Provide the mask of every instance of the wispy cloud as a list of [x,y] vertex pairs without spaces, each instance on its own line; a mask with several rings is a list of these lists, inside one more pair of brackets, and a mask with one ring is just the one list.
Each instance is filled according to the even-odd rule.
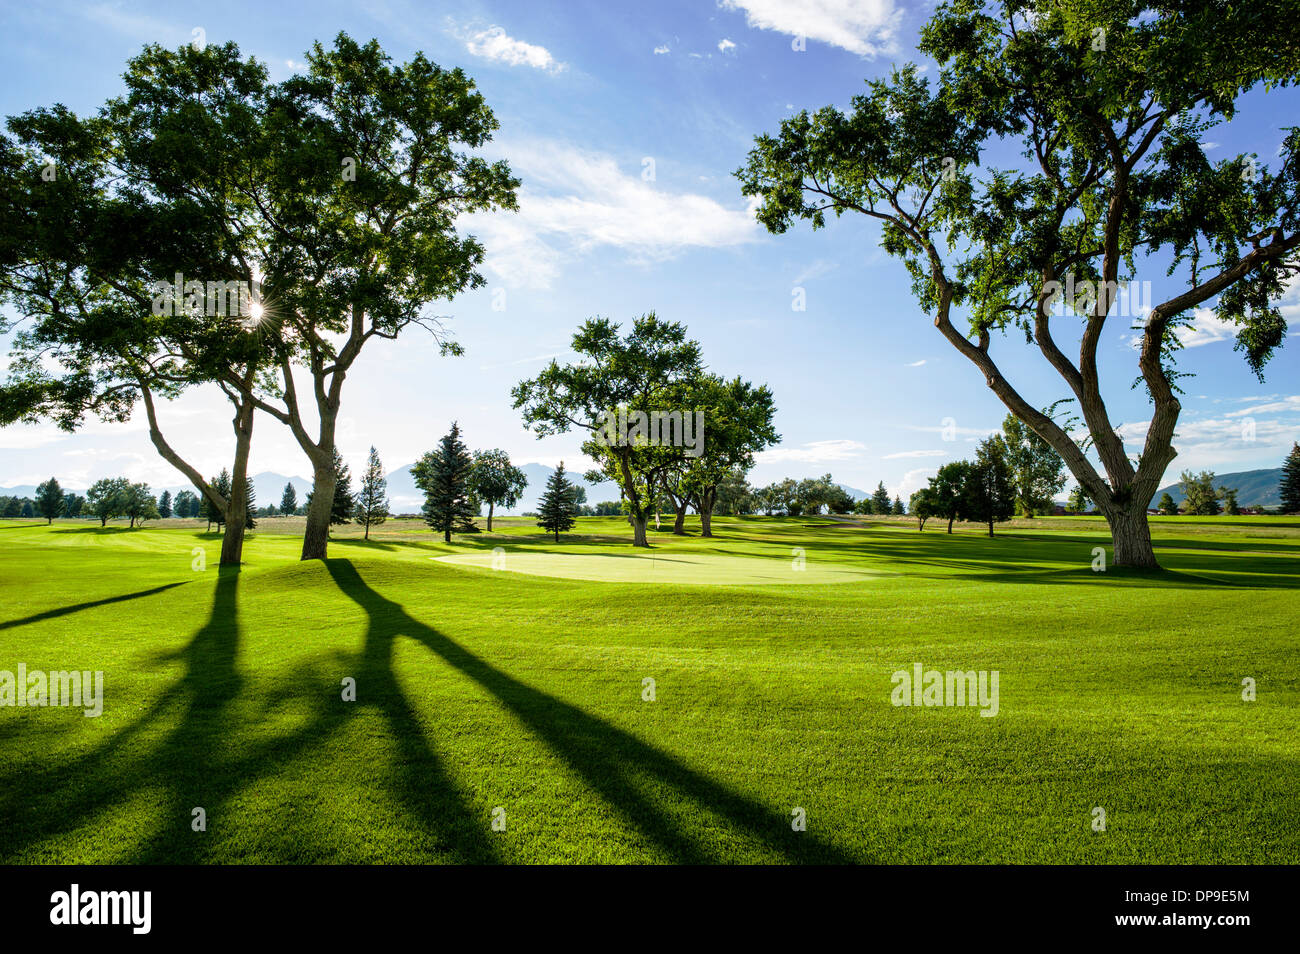
[[601,246],[626,250],[635,262],[664,261],[687,249],[729,247],[757,241],[762,235],[748,208],[729,208],[711,198],[695,193],[669,191],[642,177],[641,167],[626,173],[612,156],[550,141],[511,144],[502,150],[525,184],[520,192],[519,213],[468,216],[460,224],[481,236],[488,250],[487,267],[506,282],[547,288],[565,260]]
[[897,50],[895,35],[900,15],[894,0],[720,0],[720,6],[728,10],[745,12],[748,26],[827,43],[864,57],[891,53]]
[[909,367],[919,367],[924,365],[927,363],[927,359],[921,359],[914,362],[907,363],[906,366]]
[[806,443],[799,447],[779,447],[764,451],[756,455],[758,462],[763,464],[792,462],[816,464],[850,460],[859,457],[861,451],[865,450],[865,445],[860,442],[851,440],[829,440]]
[[920,458],[935,457],[944,457],[949,455],[948,451],[938,450],[914,450],[899,452],[884,455],[882,459],[888,460],[893,459]]

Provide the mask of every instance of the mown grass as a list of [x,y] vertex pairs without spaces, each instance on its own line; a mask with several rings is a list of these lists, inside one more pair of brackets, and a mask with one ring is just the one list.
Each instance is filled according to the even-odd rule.
[[[78,709],[0,708],[0,859],[9,862],[1222,862],[1300,862],[1299,663],[1300,519],[1258,518],[1152,522],[1165,573],[1093,572],[1094,548],[1110,546],[1102,523],[1084,518],[1039,519],[987,538],[974,528],[951,535],[902,520],[719,519],[714,540],[652,533],[657,554],[759,559],[861,568],[869,578],[837,583],[702,586],[564,579],[449,564],[435,557],[467,552],[628,554],[629,528],[618,518],[586,518],[559,546],[519,517],[446,546],[415,521],[389,521],[365,543],[353,527],[340,531],[327,562],[299,563],[292,519],[262,521],[239,572],[218,571],[219,538],[188,526],[139,529],[0,521],[0,669],[104,670],[105,714],[86,719]],[[893,707],[891,674],[919,662],[930,668],[1000,671],[1000,714],[982,719],[978,709]],[[357,702],[341,701],[343,678],[357,680]],[[807,832],[791,831],[792,809],[806,809]],[[191,830],[193,808],[206,809],[207,832]],[[1242,700],[1243,678],[1257,680],[1258,701]],[[1106,809],[1106,832],[1091,830],[1096,806]],[[491,829],[494,808],[505,809],[506,831]],[[655,702],[642,701],[644,679],[655,679]],[[197,546],[211,563],[192,570]]]

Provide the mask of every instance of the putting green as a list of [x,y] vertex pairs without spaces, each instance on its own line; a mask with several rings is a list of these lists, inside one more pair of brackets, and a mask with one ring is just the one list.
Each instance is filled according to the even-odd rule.
[[455,554],[431,559],[460,566],[561,578],[609,582],[637,582],[692,585],[744,585],[841,583],[876,578],[886,574],[839,564],[821,564],[798,556],[765,558],[716,554],[661,553],[594,554],[502,551]]

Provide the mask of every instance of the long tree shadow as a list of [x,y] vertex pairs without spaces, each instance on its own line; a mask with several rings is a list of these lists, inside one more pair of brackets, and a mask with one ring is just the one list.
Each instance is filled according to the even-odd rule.
[[[398,636],[416,640],[499,699],[567,765],[634,826],[680,863],[705,863],[723,860],[711,855],[700,838],[684,831],[652,796],[653,787],[668,789],[664,794],[721,819],[793,862],[850,863],[859,861],[807,832],[792,833],[788,815],[752,800],[690,768],[668,754],[622,730],[570,704],[515,679],[426,624],[409,615],[404,608],[369,587],[349,560],[331,559],[325,565],[341,591],[365,611],[369,619],[367,656],[378,665]],[[375,656],[369,656],[372,638]],[[697,819],[706,826],[708,818]]]
[[[316,715],[297,731],[257,744],[244,744],[240,734],[245,728],[231,711],[245,689],[237,664],[241,638],[237,604],[239,568],[221,568],[209,618],[182,649],[159,660],[179,659],[185,667],[181,679],[162,693],[144,713],[83,754],[33,766],[30,762],[0,780],[0,852],[12,861],[42,842],[78,832],[94,818],[110,816],[143,792],[162,792],[161,823],[140,834],[126,859],[136,864],[210,861],[213,835],[192,830],[193,808],[203,808],[214,833],[232,829],[225,807],[240,791],[326,740],[360,710],[339,700],[333,677],[313,678],[310,672],[265,700],[267,706],[288,700],[315,707]],[[430,838],[451,846],[458,860],[491,860],[485,835],[472,836],[486,826],[461,806],[456,816],[457,799],[449,783],[441,791],[430,791],[428,773],[399,790],[409,811],[427,827]],[[383,708],[403,749],[404,763],[418,763],[427,769],[433,761],[399,692],[381,695]],[[392,679],[391,666],[382,646],[368,644],[361,671]],[[296,827],[292,839],[307,853],[309,833]],[[453,819],[444,835],[433,823],[438,811]],[[156,726],[171,726],[156,743],[146,737]]]
[[12,628],[59,617],[101,606],[154,595],[176,587],[186,585],[185,581],[162,585],[146,590],[58,608],[18,619],[0,622],[0,630]]

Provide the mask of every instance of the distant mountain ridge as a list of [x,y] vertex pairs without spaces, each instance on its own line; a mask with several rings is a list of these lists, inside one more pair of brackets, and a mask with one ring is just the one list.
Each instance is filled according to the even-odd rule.
[[[1260,507],[1275,508],[1281,506],[1280,485],[1282,478],[1282,468],[1274,468],[1222,474],[1216,474],[1214,485],[1237,489],[1237,504],[1242,507]],[[1176,505],[1181,506],[1186,498],[1176,482],[1158,490],[1152,499],[1150,506],[1155,509],[1163,493],[1169,492]]]

